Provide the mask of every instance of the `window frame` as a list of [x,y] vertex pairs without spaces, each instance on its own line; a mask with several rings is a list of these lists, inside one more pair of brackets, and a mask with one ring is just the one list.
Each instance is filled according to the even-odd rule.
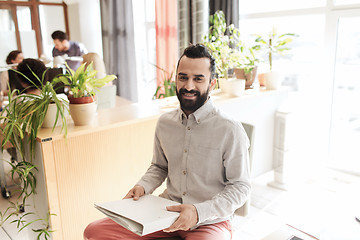
[[17,14],[17,7],[22,6],[29,7],[30,9],[31,16],[32,28],[35,32],[37,48],[39,58],[44,51],[42,43],[41,32],[39,13],[39,5],[63,6],[66,32],[70,38],[69,24],[68,17],[68,11],[66,3],[63,0],[62,3],[52,2],[39,2],[38,0],[18,1],[8,1],[0,1],[0,7],[7,9],[11,11],[15,27],[15,32],[18,50],[22,50],[22,46],[20,36],[19,26]]

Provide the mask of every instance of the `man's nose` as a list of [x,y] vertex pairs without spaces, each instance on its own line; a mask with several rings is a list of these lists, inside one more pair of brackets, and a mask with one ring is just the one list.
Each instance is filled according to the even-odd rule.
[[189,91],[194,89],[195,88],[194,81],[191,79],[190,79],[186,82],[185,89]]

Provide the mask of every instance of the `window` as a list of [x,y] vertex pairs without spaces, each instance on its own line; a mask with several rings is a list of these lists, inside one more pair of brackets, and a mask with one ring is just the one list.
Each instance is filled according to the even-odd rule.
[[[49,40],[51,32],[49,31],[56,29],[48,29],[48,26],[56,26],[57,30],[61,30],[68,32],[67,20],[65,16],[66,5],[62,2],[64,1],[54,0],[39,1],[35,0],[21,1],[0,1],[0,40],[2,43],[6,42],[7,44],[0,44],[0,66],[5,65],[5,61],[6,57],[10,51],[18,49],[23,51],[25,57],[37,58],[45,52],[49,56]],[[52,24],[55,20],[56,24]]]
[[[296,152],[297,159],[310,167],[324,164],[360,175],[360,167],[356,158],[360,153],[356,144],[360,139],[360,112],[357,104],[360,100],[360,85],[358,79],[360,66],[360,31],[355,28],[360,22],[360,0],[310,0],[296,1],[276,0],[272,1],[262,0],[249,1],[245,0],[240,0],[240,32],[244,38],[251,39],[253,34],[263,35],[269,33],[272,27],[276,27],[279,33],[295,33],[300,35],[292,45],[291,54],[273,60],[283,74],[283,84],[291,87],[288,106],[295,116],[297,126],[295,131],[296,135],[295,140],[291,145],[291,150]],[[259,71],[265,71],[266,64]]]

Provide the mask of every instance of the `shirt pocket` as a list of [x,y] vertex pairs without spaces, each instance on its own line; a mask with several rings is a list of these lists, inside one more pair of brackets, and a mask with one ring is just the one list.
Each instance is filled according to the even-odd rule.
[[219,149],[202,146],[198,146],[194,149],[194,153],[192,158],[188,159],[190,168],[189,170],[194,173],[194,181],[199,181],[205,184],[214,183],[212,182],[217,182],[222,178],[224,170],[223,167],[223,163]]

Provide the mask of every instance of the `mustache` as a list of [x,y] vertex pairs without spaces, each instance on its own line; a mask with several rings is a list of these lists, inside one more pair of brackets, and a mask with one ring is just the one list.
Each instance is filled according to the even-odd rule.
[[184,88],[181,88],[179,91],[180,94],[185,94],[186,93],[200,95],[200,92],[195,90],[191,90],[189,91]]

